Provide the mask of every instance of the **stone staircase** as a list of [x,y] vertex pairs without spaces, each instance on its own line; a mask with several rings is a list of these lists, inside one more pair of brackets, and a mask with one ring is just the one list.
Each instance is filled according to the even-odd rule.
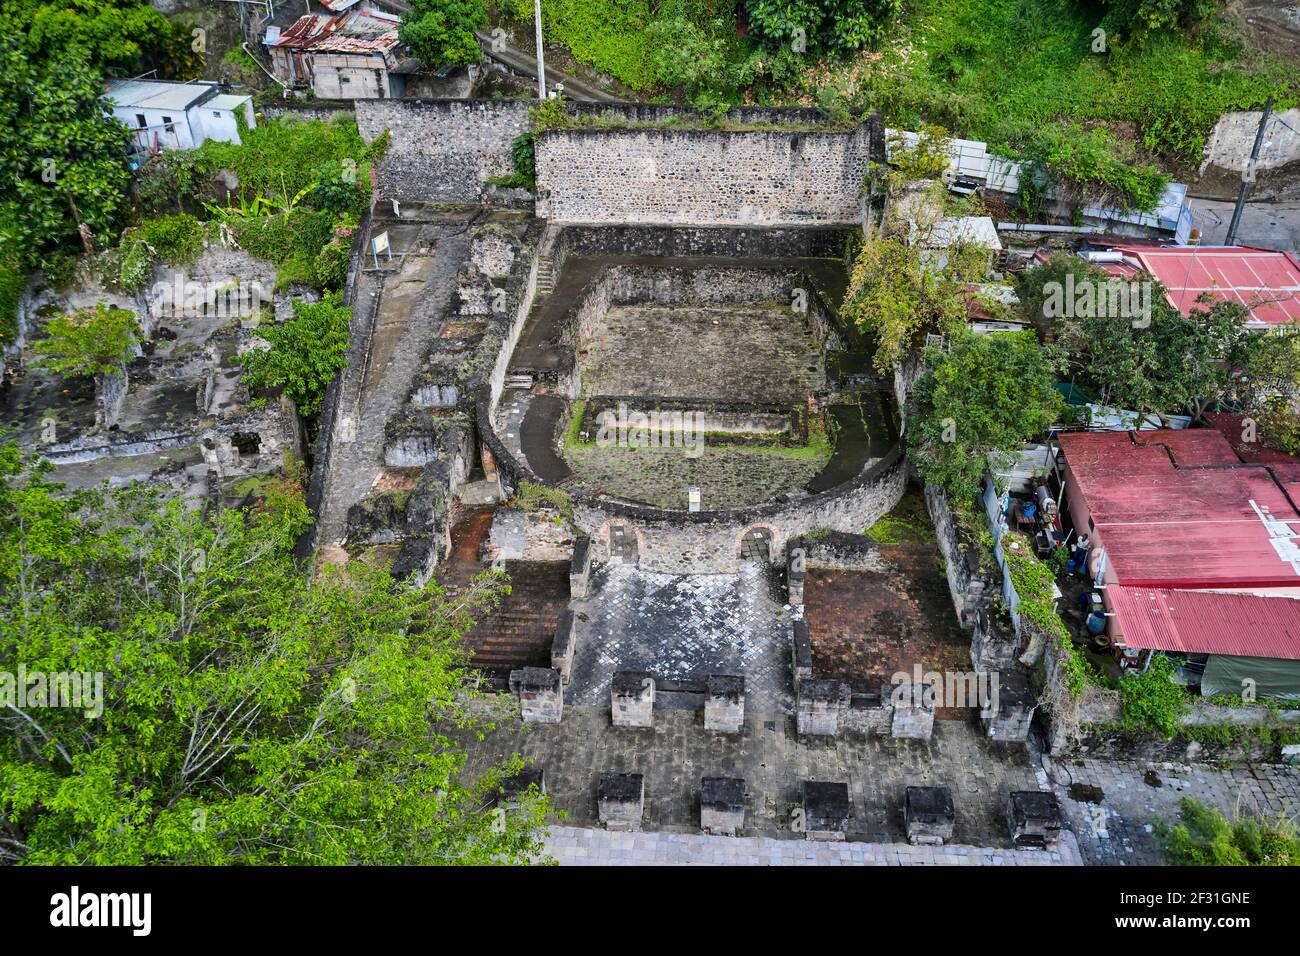
[[553,258],[546,255],[540,255],[538,261],[538,269],[536,287],[536,296],[540,297],[548,295],[553,291],[555,282],[555,267]]

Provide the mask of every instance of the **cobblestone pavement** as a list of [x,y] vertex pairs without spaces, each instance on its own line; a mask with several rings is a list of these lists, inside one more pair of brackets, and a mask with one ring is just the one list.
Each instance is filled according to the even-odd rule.
[[[1179,798],[1187,796],[1220,809],[1229,820],[1240,814],[1261,813],[1267,817],[1285,816],[1294,821],[1300,818],[1300,768],[1276,764],[1243,764],[1219,767],[1205,764],[1083,759],[1046,762],[1067,820],[1076,835],[1081,856],[1089,865],[1149,865],[1162,863],[1153,832],[1154,821],[1177,822]],[[1092,801],[1098,794],[1085,791],[1085,787],[1101,788],[1098,802]]]
[[712,836],[656,832],[628,833],[566,827],[552,827],[545,841],[547,854],[562,865],[655,865],[862,866],[950,865],[981,866],[1057,866],[1078,864],[1077,853],[1065,839],[1058,851],[1020,850],[968,846],[916,847],[903,843],[818,842],[805,840]]
[[615,670],[647,670],[659,679],[698,681],[714,673],[745,676],[747,700],[751,708],[789,710],[788,628],[770,571],[756,563],[735,574],[677,575],[648,572],[638,568],[610,562],[593,569],[590,597],[571,602],[577,618],[577,655],[565,702],[572,704],[609,707],[609,683]]
[[653,728],[612,728],[608,703],[601,707],[565,707],[562,724],[524,726],[514,715],[498,719],[496,728],[480,742],[467,733],[458,734],[468,753],[467,780],[515,752],[533,760],[543,773],[554,808],[566,811],[566,825],[597,826],[596,787],[601,772],[639,772],[645,775],[645,830],[698,834],[700,779],[707,776],[741,777],[746,781],[747,813],[743,836],[792,837],[791,822],[803,779],[848,783],[852,814],[847,831],[850,840],[891,843],[905,840],[901,808],[907,785],[943,785],[952,789],[956,813],[954,842],[973,846],[1010,847],[1004,810],[1008,791],[1041,789],[1026,746],[990,742],[973,722],[938,720],[930,742],[851,734],[827,740],[798,737],[792,717],[749,710],[742,735],[705,732],[699,711],[656,709]]

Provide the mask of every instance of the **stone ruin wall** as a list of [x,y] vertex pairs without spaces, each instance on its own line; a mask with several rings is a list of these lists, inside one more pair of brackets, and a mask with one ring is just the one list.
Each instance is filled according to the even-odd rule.
[[820,131],[690,129],[609,127],[545,130],[537,139],[537,215],[557,223],[611,223],[717,225],[856,225],[862,221],[861,186],[871,155],[871,137],[866,126],[850,132]]

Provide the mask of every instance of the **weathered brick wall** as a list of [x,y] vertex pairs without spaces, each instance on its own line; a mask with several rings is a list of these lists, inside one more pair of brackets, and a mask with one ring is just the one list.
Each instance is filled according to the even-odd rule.
[[391,146],[377,169],[381,198],[446,202],[478,202],[484,193],[488,177],[512,174],[511,144],[514,138],[529,131],[528,101],[494,100],[357,100],[356,112],[359,131],[366,142],[372,142],[387,129],[391,134]]
[[740,225],[858,224],[862,219],[861,186],[870,157],[871,136],[866,125],[849,132],[829,131],[686,129],[632,127],[549,129],[537,136],[538,216],[559,223],[598,223]]

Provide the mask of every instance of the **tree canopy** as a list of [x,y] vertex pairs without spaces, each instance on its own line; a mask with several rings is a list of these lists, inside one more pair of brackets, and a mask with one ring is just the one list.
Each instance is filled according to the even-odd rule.
[[1041,435],[1059,416],[1064,402],[1052,385],[1059,354],[1053,349],[1041,348],[1032,332],[998,333],[985,336],[961,331],[954,339],[948,352],[927,348],[925,355],[929,370],[917,381],[911,396],[905,438],[912,463],[923,480],[939,484],[961,500],[972,500],[977,493],[990,457],[1005,456],[1020,449],[1026,441]]
[[355,561],[343,572],[310,576],[293,560],[293,542],[310,520],[298,485],[280,479],[267,486],[261,504],[246,510],[196,511],[175,500],[165,502],[141,487],[65,494],[10,444],[0,446],[0,674],[53,675],[99,675],[99,692],[86,690],[67,707],[0,685],[0,861],[34,864],[419,864],[525,862],[537,854],[545,800],[526,798],[518,811],[497,812],[491,796],[502,774],[522,766],[515,758],[475,780],[464,779],[463,735],[476,733],[460,640],[474,615],[497,600],[503,582],[490,571],[452,599],[436,588],[399,586],[385,573]]
[[481,55],[475,31],[487,21],[485,0],[414,0],[410,8],[402,14],[399,30],[399,39],[417,59],[429,67],[460,66],[476,62]]

